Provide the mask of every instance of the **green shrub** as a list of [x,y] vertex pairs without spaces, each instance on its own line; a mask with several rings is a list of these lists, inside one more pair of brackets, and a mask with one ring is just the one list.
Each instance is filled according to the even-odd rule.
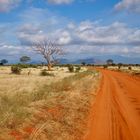
[[20,69],[22,68],[17,65],[13,65],[12,67],[11,65],[11,72],[14,74],[20,74],[22,69]]
[[76,67],[75,71],[78,72],[82,69],[81,68],[79,65],[78,67]]
[[18,67],[23,68],[29,68],[29,65],[27,64],[18,64]]
[[128,70],[132,70],[132,67],[130,66],[129,65]]
[[48,73],[46,69],[45,69],[41,70],[41,71],[40,75],[43,76],[54,76],[54,74],[50,73]]
[[103,66],[105,70],[107,68],[109,67],[106,65]]
[[37,68],[38,66],[34,64],[30,64],[29,67],[32,68]]
[[19,63],[18,65],[17,63],[18,67],[23,68],[37,68],[37,65],[31,64],[23,64]]
[[120,64],[118,67],[119,71],[121,68]]
[[68,65],[68,68],[69,72],[74,72],[74,66],[72,65]]

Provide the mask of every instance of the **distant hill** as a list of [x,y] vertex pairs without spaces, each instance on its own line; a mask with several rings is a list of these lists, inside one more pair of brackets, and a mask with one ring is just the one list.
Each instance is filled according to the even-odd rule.
[[105,61],[108,59],[110,59],[114,60],[115,63],[119,63],[132,64],[140,64],[140,57],[132,57],[128,56],[130,57],[118,55],[103,55],[101,56],[94,56],[95,59],[99,59]]
[[84,59],[71,60],[67,59],[61,59],[58,61],[62,64],[82,64],[80,63],[85,62],[87,64],[102,64],[105,62],[98,59],[90,58],[86,58]]
[[90,58],[87,58],[83,59],[79,59],[73,62],[75,64],[82,64],[80,63],[85,62],[87,64],[103,64],[104,62],[98,59]]
[[[70,59],[62,58],[58,60],[60,63],[61,64],[82,64],[80,63],[85,62],[87,64],[102,64],[106,63],[107,58],[108,59],[110,59],[114,60],[115,63],[123,63],[130,64],[128,63],[132,64],[136,64],[136,63],[140,64],[140,57],[136,58],[126,57],[127,56],[113,55],[104,55],[100,56],[96,56],[87,58],[77,59]],[[31,64],[40,64],[43,62],[41,61],[32,61]],[[46,63],[45,60],[44,63]]]

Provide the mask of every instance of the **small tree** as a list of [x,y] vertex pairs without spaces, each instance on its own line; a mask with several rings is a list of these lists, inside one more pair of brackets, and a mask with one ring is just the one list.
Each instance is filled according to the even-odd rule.
[[27,56],[22,56],[20,59],[21,64],[22,63],[25,63],[31,60],[31,58]]
[[0,62],[1,65],[5,65],[4,64],[8,63],[8,60],[4,59],[3,58]]
[[81,67],[79,66],[77,67],[76,68],[76,72],[79,72],[81,69]]
[[106,61],[107,65],[112,65],[113,64],[113,60],[111,59],[109,59]]
[[120,68],[124,65],[122,63],[118,63],[118,69],[122,69]]
[[130,66],[129,65],[128,70],[132,70],[132,67]]
[[68,65],[68,68],[69,72],[74,72],[74,66],[72,65]]
[[81,63],[84,67],[86,64],[86,62],[81,62]]
[[12,66],[11,67],[11,72],[14,74],[20,74],[22,70],[18,65],[14,65]]
[[108,68],[108,65],[103,65],[103,68],[106,69]]
[[54,42],[53,42],[49,40],[44,40],[42,41],[41,41],[37,43],[33,43],[33,50],[40,54],[44,57],[47,62],[48,70],[51,70],[52,65],[55,64],[56,61],[54,57],[58,55],[62,55],[63,53],[62,48],[58,47],[60,46]]

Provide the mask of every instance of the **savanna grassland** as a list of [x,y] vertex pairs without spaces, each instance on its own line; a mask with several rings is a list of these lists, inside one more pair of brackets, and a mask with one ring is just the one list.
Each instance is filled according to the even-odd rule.
[[134,66],[131,65],[127,66],[108,66],[107,70],[108,69],[113,71],[117,71],[128,74],[134,78],[136,79],[140,79],[140,66]]
[[[29,68],[23,69],[20,75],[12,74],[11,73],[10,67],[6,66],[4,67],[0,67],[0,140],[80,140],[84,134],[86,130],[86,119],[89,113],[90,106],[93,102],[96,95],[95,92],[97,88],[99,82],[100,76],[99,72],[94,70],[88,70],[84,67],[77,73],[68,71],[67,68],[63,68],[58,67],[53,69],[48,76],[41,76],[40,71],[46,67],[42,67],[34,68]],[[30,76],[28,74],[30,70]]]

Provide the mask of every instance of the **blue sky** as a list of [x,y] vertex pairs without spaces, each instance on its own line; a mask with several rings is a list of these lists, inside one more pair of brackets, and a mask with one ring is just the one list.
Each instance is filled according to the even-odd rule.
[[27,55],[31,56],[33,60],[42,59],[31,50],[31,44],[35,41],[39,41],[48,38],[54,40],[62,46],[67,53],[66,58],[73,59],[85,58],[98,56],[98,58],[103,59],[107,56],[110,57],[116,56],[116,61],[118,55],[118,60],[121,61],[119,56],[127,58],[129,60],[133,59],[133,62],[139,63],[140,57],[140,0],[109,0],[111,1],[103,0],[0,0],[0,59],[5,58],[11,62],[18,61],[19,57],[23,55]]

